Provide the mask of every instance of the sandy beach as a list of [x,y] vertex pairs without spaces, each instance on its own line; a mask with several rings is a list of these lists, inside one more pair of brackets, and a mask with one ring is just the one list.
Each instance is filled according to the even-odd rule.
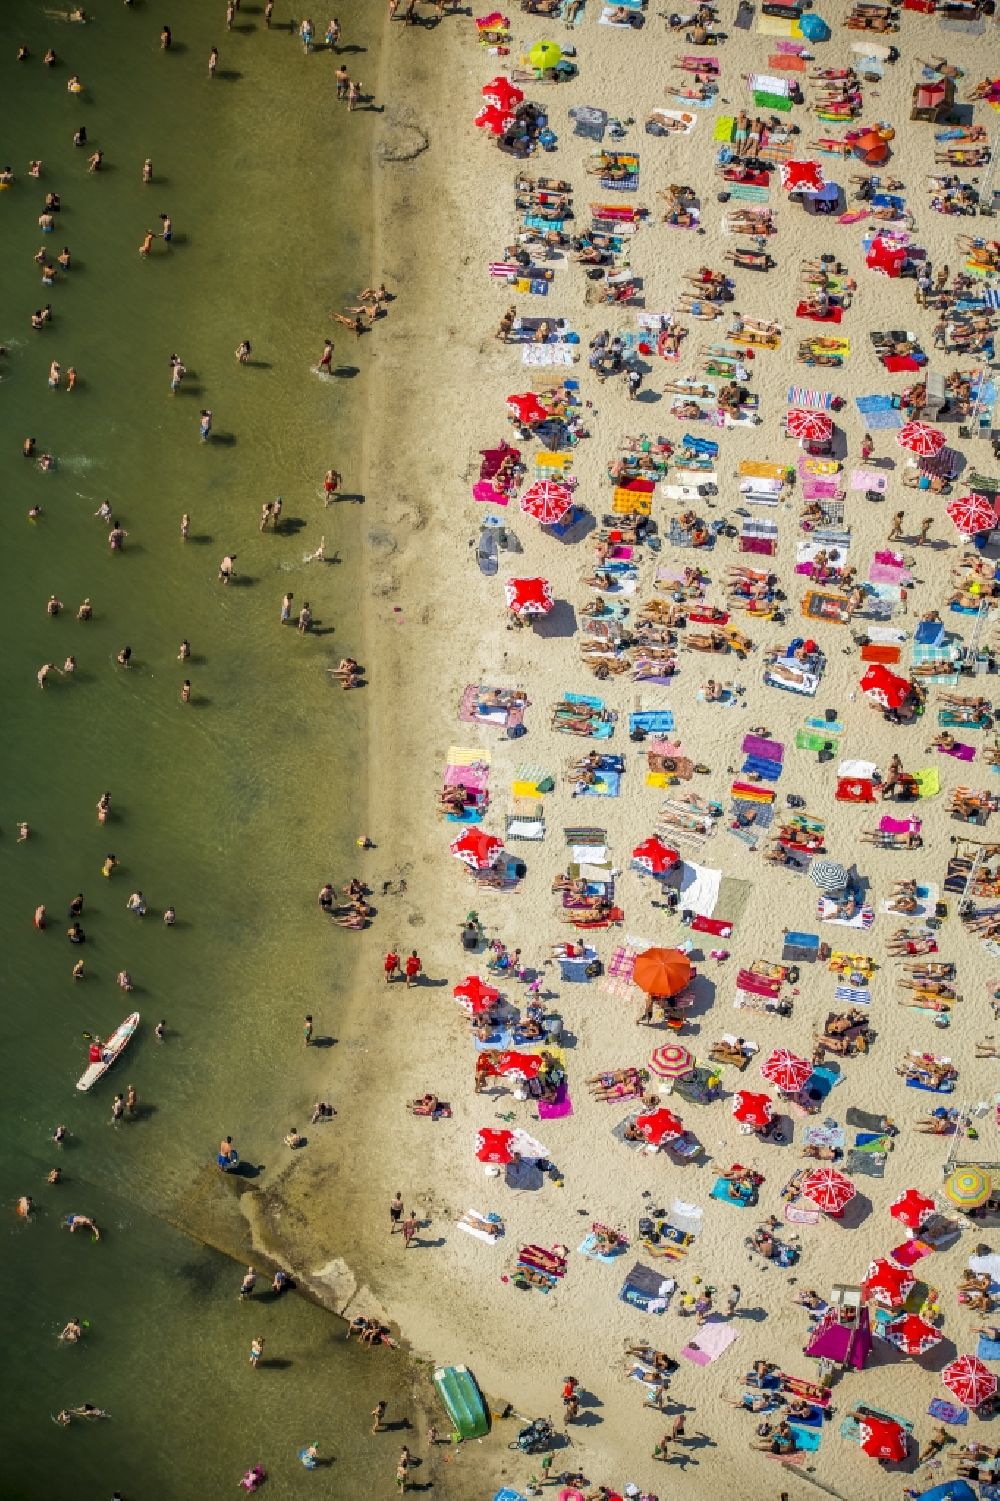
[[[557,1460],[598,1483],[664,1494],[678,1485],[699,1497],[733,1483],[753,1495],[919,1492],[955,1472],[947,1457],[916,1468],[947,1361],[976,1349],[981,1314],[959,1303],[955,1286],[971,1255],[996,1245],[996,1222],[958,1217],[941,1193],[946,1162],[997,1159],[996,1064],[975,1046],[991,1029],[995,957],[964,927],[944,882],[952,837],[990,838],[950,814],[955,788],[993,789],[989,733],[953,733],[977,748],[971,764],[932,749],[942,693],[990,694],[991,677],[927,684],[927,712],[912,725],[892,725],[860,689],[867,612],[844,624],[800,615],[803,475],[766,511],[743,506],[738,467],[749,460],[796,466],[803,450],[784,430],[792,387],[843,397],[834,419],[832,488],[844,487],[850,563],[864,580],[878,552],[897,547],[897,589],[878,625],[899,632],[906,675],[916,621],[935,608],[961,648],[976,619],[944,609],[965,546],[944,505],[970,488],[959,476],[947,496],[904,488],[899,424],[873,427],[873,456],[860,459],[868,422],[854,398],[902,392],[917,376],[887,370],[868,335],[875,330],[914,330],[935,372],[980,368],[981,358],[933,350],[934,304],[916,306],[914,277],[889,279],[866,268],[856,184],[863,163],[820,154],[826,177],[844,189],[836,215],[809,215],[770,177],[773,271],[734,270],[722,253],[751,242],[727,233],[716,165],[719,119],[754,110],[745,75],[769,73],[781,31],[737,28],[723,6],[717,96],[688,134],[659,138],[641,129],[653,108],[682,106],[668,93],[674,60],[694,50],[650,8],[642,28],[599,26],[600,4],[589,0],[578,25],[512,13],[509,56],[489,57],[464,14],[435,27],[391,25],[380,93],[389,103],[374,153],[379,226],[372,274],[394,292],[390,315],[369,340],[373,382],[367,477],[369,806],[356,872],[371,884],[376,917],[365,936],[342,935],[358,952],[356,1001],[333,1070],[338,1129],[267,1197],[259,1239],[292,1246],[310,1281],[350,1313],[384,1311],[420,1356],[470,1366],[492,1399],[557,1422],[561,1381],[571,1372],[588,1396]],[[745,659],[680,649],[669,685],[593,676],[580,656],[595,541],[583,525],[562,541],[519,510],[475,503],[481,453],[507,438],[526,454],[529,484],[538,445],[515,436],[505,399],[569,377],[578,382],[586,437],[572,447],[573,501],[601,523],[613,496],[607,470],[628,437],[701,435],[718,443],[715,494],[692,502],[703,518],[776,522],[774,554],[754,557],[725,535],[698,553],[670,546],[669,526],[686,504],[657,485],[651,511],[663,548],[635,548],[636,576],[619,598],[635,615],[670,571],[694,562],[707,572],[706,602],[724,605],[727,569],[743,564],[777,576],[785,619],[731,618],[754,644]],[[820,1368],[802,1353],[811,1325],[796,1291],[853,1285],[905,1238],[888,1205],[911,1186],[932,1197],[959,1232],[915,1268],[923,1308],[939,1307],[940,1343],[919,1363],[877,1337],[865,1369],[838,1376],[821,1446],[787,1463],[752,1450],[756,1419],[723,1405],[759,1358],[809,1382]],[[464,955],[459,930],[469,909],[541,979],[547,1008],[560,1016],[572,1113],[545,1121],[501,1079],[477,1096],[469,1021],[451,991],[467,974],[487,977],[486,954]],[[851,126],[882,120],[896,129],[885,173],[904,183],[910,238],[936,272],[963,268],[957,234],[991,235],[992,219],[963,220],[930,209],[936,127],[909,118],[922,61],[946,53],[964,99],[997,32],[945,30],[936,18],[907,12],[891,37],[901,56],[863,86],[863,108]],[[587,304],[584,268],[559,259],[546,297],[516,295],[487,271],[516,237],[515,180],[520,172],[571,183],[577,229],[595,198],[649,209],[626,257],[642,288],[639,307]],[[867,1050],[824,1060],[834,1080],[816,1116],[788,1112],[758,1067],[779,1046],[808,1059],[845,976],[800,959],[788,1016],[733,1010],[739,971],[780,958],[789,929],[871,962]],[[823,857],[855,870],[874,921],[849,930],[817,920],[817,884],[733,835],[730,805],[752,726],[784,748],[777,818],[803,806],[822,828]],[[723,1066],[717,1098],[696,1104],[650,1080],[704,1149],[689,1162],[634,1150],[613,1135],[630,1106],[592,1101],[584,1081],[605,1070],[645,1066],[653,1049],[676,1041],[703,1062],[724,1034],[740,1034],[756,1048],[745,1074]],[[508,846],[525,870],[514,891],[478,889],[447,846],[463,830],[437,809],[450,747],[476,751],[489,765],[489,805],[481,828],[502,837],[518,783],[553,779],[543,798],[545,840]],[[690,931],[631,862],[632,849],[654,834],[666,801],[693,792],[725,809],[709,838],[680,852],[707,875],[710,915],[733,923],[731,937]],[[578,77],[519,86],[546,111],[559,148],[518,163],[473,125],[484,84],[546,36],[575,48]],[[759,422],[725,428],[672,416],[670,382],[702,379],[707,347],[721,343],[734,315],[780,324],[780,344],[745,361]],[[805,1130],[830,1120],[852,1148],[864,1116],[895,1122],[883,1163],[840,1160],[857,1192],[843,1219],[785,1220],[782,1188],[800,1167]],[[921,881],[940,960],[954,963],[959,993],[946,1030],[909,1006],[889,940],[905,920],[881,909],[899,880]],[[616,950],[689,944],[698,974],[683,1030],[637,1026],[643,994],[607,974]],[[583,936],[570,927],[552,882],[568,869],[571,826],[605,831],[576,843],[606,845],[622,924]],[[840,368],[802,365],[798,346],[818,328],[800,317],[801,263],[832,252],[856,285],[837,331],[851,346]],[[676,363],[649,356],[638,401],[620,375],[599,383],[587,347],[600,331],[637,333],[637,312],[675,314],[688,331]],[[538,1137],[558,1171],[540,1186],[513,1190],[475,1159],[476,1132],[513,1126]],[[897,751],[907,772],[934,769],[940,789],[901,810],[837,799],[841,763],[873,763],[884,779]],[[573,133],[568,111],[586,104],[633,124],[607,147],[640,154],[638,191],[618,196],[589,175],[596,143]],[[796,158],[817,158],[809,143],[845,129],[817,122],[815,69],[857,65],[859,35],[837,24],[795,78],[806,100],[791,111]],[[573,366],[533,369],[493,332],[511,301],[520,316],[563,320],[579,337]],[[838,1429],[859,1401],[907,1419],[914,1431],[907,1461],[883,1471]],[[669,789],[647,777],[649,745],[629,741],[629,713],[670,709],[680,755],[709,769]],[[702,1226],[682,1260],[652,1261],[639,1241],[639,1218],[681,1200]],[[764,685],[767,653],[806,636],[818,643],[826,665],[814,697]],[[457,717],[468,684],[525,690],[524,736]],[[613,736],[600,744],[553,731],[549,714],[567,692],[599,696],[615,717]],[[522,1491],[539,1461],[505,1453],[511,1423],[473,1455],[458,1454],[444,1484],[488,1470]],[[567,1271],[550,1294],[519,1291],[509,1276],[524,1244],[569,1247]],[[732,274],[734,295],[714,324],[678,311],[687,276],[706,266]],[[509,631],[503,584],[511,576],[548,578],[557,607],[534,627]],[[656,1318],[618,1299],[625,1271],[637,1260],[677,1279],[668,1312]],[[648,1406],[624,1351],[643,1340],[678,1361],[662,1413]],[[683,1309],[708,1284],[729,1346],[704,1364],[679,1357],[697,1329]],[[784,1122],[783,1146],[740,1133],[731,1098],[738,1088],[769,1091]],[[593,749],[625,758],[617,797],[574,796],[573,762]],[[958,1076],[951,1093],[930,1097],[896,1073],[908,1048],[948,1057]],[[477,566],[480,521],[492,509],[520,542],[489,578]],[[762,1175],[757,1206],[743,1211],[710,1196],[719,1174],[738,1162]],[[585,936],[605,970],[587,984],[566,983],[551,946]],[[922,848],[892,850],[861,841],[887,812],[919,819]],[[798,1259],[785,1269],[745,1249],[745,1237],[773,1214]],[[676,182],[695,188],[703,233],[664,224],[661,191]],[[941,423],[966,472],[996,470],[989,443],[966,436],[953,409]],[[611,1265],[577,1253],[594,1221],[624,1232],[631,1244]],[[389,1233],[388,1203],[398,1189],[422,1221],[411,1249]],[[455,1229],[467,1209],[501,1215],[506,1233],[494,1246]],[[384,985],[382,956],[419,951],[422,983]],[[666,1466],[650,1458],[655,1442],[683,1410],[689,1439]],[[921,1134],[914,1123],[938,1106],[965,1112],[958,1135]],[[403,1102],[428,1090],[451,1106],[446,1119],[414,1118]],[[850,484],[865,465],[887,482],[877,503]],[[818,756],[806,720],[833,725],[834,754]],[[730,704],[704,701],[710,677],[738,686]],[[494,982],[522,1012],[527,988],[508,974]],[[995,1441],[975,1414],[951,1439]],[[902,541],[888,542],[893,514],[903,509]],[[731,1285],[740,1288],[736,1316],[724,1318]],[[991,129],[992,111],[978,103],[973,119]]]

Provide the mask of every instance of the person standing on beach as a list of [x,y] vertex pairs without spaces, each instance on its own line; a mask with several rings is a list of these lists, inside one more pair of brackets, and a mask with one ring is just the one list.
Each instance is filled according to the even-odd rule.
[[294,596],[292,592],[287,592],[283,597],[281,606],[280,617],[280,624],[286,624],[290,622],[292,606]]
[[218,49],[213,46],[210,52],[208,62],[208,73],[210,79],[214,79],[217,71],[219,59]]
[[346,98],[349,84],[349,76],[348,71],[345,65],[342,64],[337,67],[335,74],[336,90],[336,96],[338,100],[342,100]]
[[418,1226],[418,1222],[415,1211],[411,1210],[402,1224],[402,1230],[404,1250],[409,1248],[414,1238]]
[[415,949],[407,958],[405,962],[405,980],[406,988],[410,988],[419,975],[422,969],[422,963]]
[[389,983],[399,974],[400,968],[400,962],[398,953],[394,949],[390,949],[386,954],[384,960],[384,974],[385,982]]
[[734,1316],[739,1304],[741,1296],[741,1288],[735,1283],[731,1285],[727,1298],[727,1312],[730,1319]]
[[304,1043],[307,1048],[312,1044],[313,1032],[314,1028],[312,1015],[305,1015],[304,1026]]
[[390,1235],[394,1235],[401,1224],[404,1208],[403,1198],[401,1192],[397,1191],[389,1207],[390,1229]]
[[264,21],[265,29],[270,30],[272,23],[274,0],[267,0],[264,10]]
[[331,468],[325,473],[324,482],[325,506],[329,506],[334,501],[342,483],[342,477],[338,471]]
[[361,97],[361,90],[362,86],[360,80],[349,80],[347,92],[348,108],[349,112],[354,112]]
[[332,365],[332,357],[334,350],[334,342],[327,338],[324,342],[324,349],[320,360],[316,368],[318,372],[330,374]]
[[902,528],[905,517],[905,511],[900,511],[894,514],[889,531],[887,535],[887,541],[901,540],[902,535]]
[[385,1400],[379,1400],[371,1413],[373,1424],[371,1430],[371,1434],[376,1434],[382,1431],[383,1425],[382,1421],[386,1412],[387,1404]]

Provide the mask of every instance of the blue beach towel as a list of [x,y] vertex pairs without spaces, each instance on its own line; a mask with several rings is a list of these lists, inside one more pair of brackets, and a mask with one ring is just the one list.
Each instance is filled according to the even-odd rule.
[[1000,1340],[993,1340],[980,1333],[977,1350],[977,1354],[980,1359],[994,1361],[1000,1360]]
[[675,727],[674,713],[668,709],[633,712],[629,717],[629,724],[630,732],[640,728],[648,733],[659,734],[673,731]]
[[730,1197],[728,1180],[719,1177],[709,1194],[711,1198],[735,1208],[745,1208],[753,1206],[756,1196],[752,1194],[747,1194],[745,1190],[740,1189],[740,1198],[734,1199]]
[[968,1424],[969,1416],[969,1410],[961,1404],[953,1403],[945,1399],[935,1397],[930,1401],[927,1414],[942,1422],[957,1426],[964,1426]]
[[604,771],[597,774],[598,780],[593,784],[587,784],[581,790],[581,795],[599,797],[617,797],[620,793],[621,773],[614,771]]
[[822,1436],[821,1431],[815,1428],[803,1425],[802,1423],[789,1421],[789,1426],[794,1434],[797,1448],[805,1451],[814,1452],[819,1449]]

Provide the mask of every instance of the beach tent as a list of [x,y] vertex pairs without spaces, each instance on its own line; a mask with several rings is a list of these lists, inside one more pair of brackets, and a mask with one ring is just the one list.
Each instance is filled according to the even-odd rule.
[[840,1215],[846,1206],[856,1195],[857,1191],[853,1183],[835,1168],[824,1166],[811,1171],[800,1185],[800,1194],[811,1201],[822,1212],[836,1216]]
[[907,1354],[917,1356],[932,1348],[942,1340],[943,1336],[934,1326],[918,1315],[908,1314],[903,1317],[894,1320],[885,1327],[883,1336]]
[[945,1367],[942,1373],[942,1382],[958,1401],[970,1408],[975,1408],[994,1395],[998,1385],[997,1378],[977,1356],[962,1355]]
[[670,948],[651,948],[638,955],[635,961],[632,978],[635,984],[649,995],[670,998],[680,993],[689,983],[694,973],[690,960],[681,950]]
[[864,1453],[881,1461],[899,1462],[906,1459],[908,1450],[908,1435],[901,1425],[890,1418],[875,1414],[866,1414],[859,1419],[860,1444]]
[[739,1090],[733,1097],[732,1114],[738,1122],[749,1126],[756,1131],[765,1129],[773,1120],[773,1107],[771,1099],[767,1094],[750,1092],[746,1090]]
[[650,1058],[648,1065],[649,1071],[662,1078],[677,1079],[682,1078],[693,1070],[695,1063],[694,1055],[685,1047],[679,1043],[669,1043],[655,1049]]
[[500,991],[489,985],[476,976],[469,976],[453,988],[453,996],[471,1016],[477,1016],[487,1011],[500,997]]
[[877,663],[869,667],[860,681],[860,687],[866,696],[881,708],[891,710],[898,710],[906,700],[910,691],[910,682]]
[[664,1106],[653,1111],[636,1117],[636,1124],[651,1145],[658,1146],[665,1142],[676,1139],[683,1135],[685,1129],[680,1119]]
[[760,1068],[761,1075],[783,1092],[793,1094],[802,1089],[813,1072],[813,1063],[794,1054],[786,1048],[779,1048],[774,1050]]
[[652,836],[634,848],[632,852],[632,861],[654,875],[662,875],[671,870],[678,862],[680,858],[678,852],[668,847],[657,836]]
[[869,1310],[863,1306],[846,1317],[834,1307],[828,1307],[811,1333],[803,1353],[810,1357],[830,1361],[859,1370],[863,1369],[872,1346]]
[[572,506],[572,491],[567,485],[549,481],[537,481],[527,488],[520,499],[520,507],[523,512],[533,517],[543,525],[555,525],[562,521]]
[[897,432],[896,439],[899,446],[919,457],[928,458],[936,456],[946,444],[945,434],[940,430],[920,421],[909,421]]
[[496,862],[503,850],[502,840],[477,828],[467,828],[455,839],[450,842],[451,853],[474,870],[485,870]]
[[997,513],[994,503],[983,495],[972,492],[964,496],[957,497],[949,501],[945,508],[959,532],[968,535],[991,529],[997,525]]
[[887,1258],[878,1258],[870,1264],[862,1285],[863,1294],[869,1300],[875,1301],[890,1309],[903,1306],[916,1281],[913,1273]]
[[924,1221],[935,1211],[935,1200],[910,1187],[894,1200],[889,1209],[890,1215],[912,1230],[917,1230]]
[[555,605],[548,580],[538,577],[532,578],[513,578],[506,581],[505,586],[506,601],[510,610],[520,616],[548,613]]

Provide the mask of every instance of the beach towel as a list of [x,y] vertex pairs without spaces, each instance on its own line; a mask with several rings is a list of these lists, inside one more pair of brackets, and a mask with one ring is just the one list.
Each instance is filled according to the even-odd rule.
[[875,916],[874,908],[864,904],[852,917],[837,916],[838,903],[830,898],[821,895],[817,902],[817,916],[820,921],[828,924],[860,929],[866,931],[872,926]]
[[[902,1427],[907,1434],[912,1434],[914,1425],[911,1421],[899,1415],[884,1409],[879,1408],[869,1401],[864,1401],[863,1406],[874,1415],[886,1418]],[[843,1419],[839,1429],[840,1436],[848,1441],[856,1444],[860,1444],[860,1433],[857,1418],[852,1414]]]
[[550,1102],[542,1100],[538,1101],[538,1118],[544,1120],[565,1118],[574,1114],[567,1084],[563,1082],[557,1086],[555,1099]]
[[1000,1340],[989,1339],[985,1334],[980,1334],[978,1339],[977,1354],[981,1360],[1000,1361]]
[[731,1197],[729,1190],[731,1185],[728,1180],[719,1177],[710,1192],[710,1198],[735,1208],[750,1208],[756,1203],[757,1194],[740,1186],[738,1198]]
[[813,962],[817,959],[820,943],[818,935],[790,930],[784,934],[782,956],[783,961]]
[[950,1402],[945,1399],[935,1397],[930,1402],[928,1408],[928,1414],[941,1422],[956,1426],[963,1426],[968,1423],[969,1411],[965,1406]]
[[819,1449],[823,1431],[813,1426],[807,1426],[803,1422],[789,1420],[789,1426],[795,1438],[797,1449],[806,1452],[814,1452]]
[[706,1322],[680,1351],[681,1356],[695,1364],[704,1366],[714,1362],[739,1338],[739,1331],[730,1324],[710,1317]]
[[624,1243],[611,1252],[600,1252],[596,1251],[597,1239],[595,1234],[589,1233],[577,1249],[578,1253],[592,1259],[601,1261],[607,1264],[613,1263],[626,1248]]
[[938,795],[941,789],[940,774],[936,767],[919,769],[912,774],[919,788],[920,798],[928,798]]
[[[503,1225],[498,1216],[484,1215],[473,1209],[468,1209],[456,1222],[456,1227],[465,1233],[483,1241],[494,1246],[503,1235]],[[490,1226],[499,1230],[498,1234],[491,1233]]]

